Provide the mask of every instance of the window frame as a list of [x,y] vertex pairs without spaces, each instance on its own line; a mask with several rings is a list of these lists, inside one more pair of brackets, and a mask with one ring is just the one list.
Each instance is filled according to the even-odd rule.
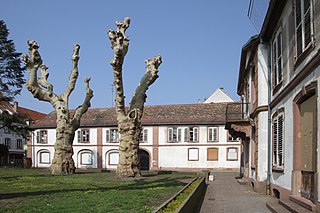
[[[106,130],[106,143],[119,143],[120,141],[120,136],[119,129],[117,128],[110,128]],[[114,138],[113,134],[116,134]]]
[[[39,163],[42,164],[50,164],[51,159],[51,155],[50,151],[46,150],[41,150],[37,153],[40,153],[38,154],[39,158]],[[44,161],[43,162],[43,158],[42,154],[48,154],[48,162]]]
[[[78,137],[78,143],[90,143],[90,129],[86,128],[82,129],[81,129],[77,131]],[[85,132],[87,134],[82,134]]]
[[140,143],[147,143],[148,141],[148,129],[144,128],[141,130],[140,139]]
[[168,143],[175,143],[182,142],[182,129],[179,127],[168,127],[167,130],[167,139]]
[[[208,127],[207,130],[207,141],[210,142],[219,142],[219,127],[215,126],[210,126],[212,127]],[[216,137],[214,137],[215,131],[216,129]],[[210,139],[210,135],[211,137],[213,139]],[[212,130],[211,134],[210,131],[210,130]]]
[[189,142],[194,143],[199,142],[199,127],[195,126],[191,126],[189,127],[185,127],[184,130],[184,140],[185,142]]
[[36,138],[37,136],[37,143],[42,144],[47,144],[48,142],[48,130],[39,130],[39,132],[38,130],[36,134],[37,134]]
[[279,28],[276,32],[272,41],[272,62],[271,60],[272,68],[272,82],[273,90],[277,90],[282,85],[283,79],[283,37],[282,28]]
[[[314,41],[313,10],[313,1],[311,0],[295,0],[294,9],[295,32],[295,40],[296,44],[295,46],[296,62],[299,61],[301,62],[305,57],[308,50],[313,46],[314,46]],[[306,23],[307,18],[309,18],[310,30],[309,28],[310,34],[308,33],[309,38],[310,36],[310,40],[306,45]],[[306,12],[304,7],[306,1],[309,1],[310,5],[308,10]],[[299,7],[298,6],[298,2],[300,6],[300,10],[298,11]],[[301,33],[301,40],[298,35]],[[301,20],[297,20],[298,18],[299,16]],[[301,46],[301,51],[300,48],[300,44]],[[297,32],[300,31],[302,32]],[[299,59],[302,58],[301,60]]]
[[[188,148],[188,161],[199,161],[199,148]],[[196,157],[189,156],[193,153],[189,153],[192,151],[196,151]]]
[[[239,152],[237,147],[227,147],[226,150],[226,157],[227,159],[225,160],[230,161],[238,161],[239,159]],[[235,149],[236,150],[235,154],[236,152],[236,159],[230,159],[229,156],[229,150],[232,150],[230,149]]]
[[16,148],[19,149],[23,149],[23,144],[22,139],[17,139],[16,142]]
[[7,146],[8,149],[11,149],[11,138],[5,138],[5,140],[4,145]]
[[[219,161],[219,148],[217,147],[209,147],[211,148],[207,148],[207,161]],[[210,158],[209,160],[209,150],[217,150],[216,158]]]

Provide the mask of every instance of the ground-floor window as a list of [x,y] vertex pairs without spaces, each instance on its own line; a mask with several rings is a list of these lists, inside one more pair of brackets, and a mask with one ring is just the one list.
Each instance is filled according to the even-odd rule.
[[207,161],[218,161],[218,159],[219,149],[217,148],[208,148],[207,151]]

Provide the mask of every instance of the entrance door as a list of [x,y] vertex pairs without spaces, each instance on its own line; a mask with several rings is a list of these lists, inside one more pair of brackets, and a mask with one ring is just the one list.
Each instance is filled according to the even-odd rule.
[[301,120],[300,124],[301,142],[301,170],[302,174],[301,187],[301,196],[311,200],[315,202],[316,196],[316,177],[315,175],[317,171],[317,120],[317,107],[316,96],[314,95],[308,99],[300,104],[300,116]]
[[140,166],[140,170],[149,170],[150,163],[149,162],[149,153],[147,151],[140,149],[139,148],[139,152]]

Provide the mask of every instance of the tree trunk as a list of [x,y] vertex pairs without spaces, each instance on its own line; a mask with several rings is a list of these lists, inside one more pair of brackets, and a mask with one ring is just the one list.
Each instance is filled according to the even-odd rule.
[[73,152],[73,142],[75,134],[74,127],[73,127],[64,120],[62,121],[61,117],[59,118],[58,116],[57,122],[56,135],[55,150],[54,155],[51,166],[51,174],[54,175],[63,175],[74,174],[75,172],[75,165],[74,161],[72,157],[74,153]]
[[139,143],[141,131],[141,117],[142,115],[139,110],[133,110],[126,116],[118,122],[118,126],[120,135],[121,135],[119,149],[119,162],[117,168],[117,175],[120,177],[135,177],[140,176],[140,164],[138,152],[139,150]]

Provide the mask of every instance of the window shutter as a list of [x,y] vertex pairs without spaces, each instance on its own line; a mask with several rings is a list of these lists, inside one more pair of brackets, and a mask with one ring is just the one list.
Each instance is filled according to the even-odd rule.
[[213,141],[213,130],[214,129],[210,128],[208,130],[208,139],[209,141]]
[[198,141],[198,128],[193,128],[193,135],[194,133],[193,137],[193,141]]
[[272,85],[274,88],[277,84],[276,79],[277,81],[277,72],[276,68],[277,70],[276,61],[276,42],[273,43],[272,52],[272,69],[273,67],[272,72]]
[[283,123],[284,123],[283,115],[280,115],[278,118],[278,162],[279,160],[278,165],[281,166],[283,165],[283,141],[284,127]]
[[40,143],[40,134],[39,130],[36,134],[36,137],[37,143]]
[[144,133],[143,137],[143,141],[146,142],[148,141],[148,129],[144,129],[143,131]]
[[277,119],[274,119],[273,124],[273,159],[274,157],[273,161],[276,166],[277,164],[277,147],[278,139],[277,141],[278,133],[277,134],[278,130]]
[[106,142],[110,142],[110,131],[108,128],[106,131]]
[[311,4],[310,0],[304,0],[304,43],[305,49],[311,42]]
[[277,81],[278,83],[282,81],[282,33],[280,32],[277,37],[277,68],[278,74],[277,72],[278,77],[278,81]]
[[81,131],[79,130],[77,131],[78,139],[78,143],[81,143]]
[[173,136],[172,138],[173,133],[173,129],[172,128],[168,128],[168,141],[171,142],[172,142],[172,140]]
[[181,142],[182,138],[182,132],[181,128],[178,128],[178,142]]
[[218,141],[218,128],[213,128],[213,139],[214,141]]
[[189,141],[189,130],[190,129],[186,128],[184,130],[184,141],[187,142]]
[[296,28],[297,50],[297,56],[299,56],[302,52],[302,21],[301,12],[302,14],[301,0],[296,0]]

